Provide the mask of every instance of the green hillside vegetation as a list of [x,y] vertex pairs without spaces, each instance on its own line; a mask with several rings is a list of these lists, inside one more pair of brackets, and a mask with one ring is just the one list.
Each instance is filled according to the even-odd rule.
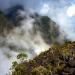
[[0,11],[0,35],[1,35],[5,36],[8,32],[9,33],[10,30],[14,27],[12,22],[9,20],[8,19],[4,13]]
[[[49,44],[58,42],[57,39],[60,34],[59,27],[59,25],[50,18],[47,16],[40,16],[40,18],[39,19],[35,21],[35,27],[38,28],[36,29],[40,31],[41,35],[43,38],[45,42],[45,43]],[[63,37],[62,36],[62,38],[63,38]]]
[[14,69],[13,68],[12,75],[75,75],[75,42],[66,42],[66,43],[61,46],[60,46],[56,44],[53,45],[50,49],[46,51],[41,53],[40,55],[35,57],[33,60],[29,60],[29,62],[24,61],[26,62],[21,62],[19,65],[18,63]]

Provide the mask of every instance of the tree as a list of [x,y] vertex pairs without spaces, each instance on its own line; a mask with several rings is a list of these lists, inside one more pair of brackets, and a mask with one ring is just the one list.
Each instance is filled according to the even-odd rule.
[[31,75],[49,75],[48,72],[48,71],[44,66],[41,66],[34,68],[31,73]]

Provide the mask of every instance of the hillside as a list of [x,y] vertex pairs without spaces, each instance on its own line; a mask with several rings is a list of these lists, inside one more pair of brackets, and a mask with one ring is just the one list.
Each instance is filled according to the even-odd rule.
[[[32,28],[32,32],[34,36],[35,35],[39,33],[40,33],[40,35],[44,41],[45,43],[50,44],[54,42],[58,42],[57,38],[59,37],[59,39],[60,39],[59,35],[60,37],[59,25],[50,18],[47,16],[43,16],[35,12],[31,13],[31,11],[25,10],[24,9],[21,5],[17,5],[9,9],[9,11],[6,16],[7,16],[7,18],[11,20],[15,25],[17,27],[22,27],[21,22],[24,21],[25,28],[31,27],[30,26],[31,24]],[[34,21],[29,25],[31,19],[32,20]],[[27,24],[28,22],[28,26]],[[64,38],[63,36],[62,38]]]
[[[13,15],[15,15],[14,13],[10,13],[12,14],[9,16],[5,15],[2,11],[0,14],[0,36],[1,38],[0,47],[5,48],[3,51],[8,54],[11,55],[7,50],[16,52],[16,49],[18,53],[19,51],[17,50],[26,50],[23,52],[28,51],[34,58],[34,55],[36,55],[35,51],[36,46],[40,48],[39,46],[43,43],[47,44],[48,45],[59,42],[57,39],[59,37],[60,33],[58,25],[52,20],[47,16],[42,16],[35,13],[31,14],[24,15],[29,17],[26,18],[26,17],[20,20],[20,19],[16,17],[14,18],[16,19],[12,20],[13,19]],[[28,62],[26,62],[22,64],[20,64],[15,67],[15,72],[14,70],[13,75],[45,75],[43,74],[47,75],[52,73],[53,74],[57,72],[58,71],[54,70],[60,67],[58,66],[57,65],[60,59],[58,57],[60,53],[60,51],[58,54],[58,46],[56,50],[56,47],[53,47],[53,49],[49,49],[49,50],[43,53],[42,53],[38,56]],[[35,74],[36,71],[40,71],[37,69],[40,69],[41,67],[42,71],[38,72]],[[23,20],[24,21],[24,25],[23,26],[20,22]],[[30,20],[34,20],[34,22],[30,22]],[[31,28],[28,28],[30,24]],[[17,12],[18,11],[14,11],[12,12]],[[49,68],[50,68],[50,70],[46,69]],[[36,37],[39,35],[40,37]],[[63,63],[62,59],[61,62]],[[16,20],[15,21],[15,22],[12,21]],[[43,42],[41,41],[42,39],[43,41]],[[55,69],[53,67],[54,65]],[[14,23],[17,22],[19,23]],[[62,67],[64,66],[63,64]],[[39,38],[41,37],[41,39]],[[61,39],[60,37],[59,39]],[[40,51],[42,51],[41,49]],[[57,50],[57,54],[56,52]],[[2,52],[2,49],[1,50]]]
[[75,42],[66,42],[65,44],[61,46],[57,45],[53,45],[52,48],[49,49],[49,50],[42,53],[38,56],[34,58],[35,59],[28,61],[30,62],[25,62],[20,64],[15,67],[15,71],[13,71],[12,75],[75,75]]
[[9,32],[10,34],[10,32],[14,27],[14,26],[13,22],[9,20],[5,14],[1,11],[0,12],[0,36],[4,36],[8,34]]

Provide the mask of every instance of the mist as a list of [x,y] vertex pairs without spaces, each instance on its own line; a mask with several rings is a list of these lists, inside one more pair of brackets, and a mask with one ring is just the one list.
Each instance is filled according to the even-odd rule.
[[[28,59],[30,59],[36,56],[37,55],[38,55],[42,52],[49,49],[52,43],[50,39],[50,36],[46,34],[48,33],[51,31],[48,29],[47,28],[47,33],[45,32],[43,31],[45,31],[43,26],[41,26],[41,23],[39,20],[41,14],[42,16],[46,15],[49,16],[52,20],[56,22],[57,23],[51,22],[52,25],[51,30],[54,28],[53,25],[55,25],[57,29],[58,27],[59,32],[59,36],[57,37],[56,37],[55,41],[57,41],[63,43],[64,41],[64,36],[67,39],[74,41],[75,41],[75,33],[74,24],[71,23],[73,23],[72,20],[75,16],[70,16],[67,14],[69,7],[74,6],[71,4],[74,4],[74,1],[72,2],[68,0],[68,2],[64,0],[60,1],[62,0],[46,0],[48,1],[44,0],[30,0],[32,1],[28,0],[0,0],[0,10],[4,12],[6,14],[11,10],[8,10],[17,5],[22,5],[24,9],[23,10],[19,10],[18,12],[18,16],[23,18],[22,19],[21,21],[20,21],[18,26],[16,26],[9,31],[9,33],[5,34],[5,36],[4,38],[1,34],[0,37],[0,56],[1,54],[0,59],[1,63],[0,64],[0,75],[5,75],[9,70],[12,64],[12,61],[15,61],[16,59],[17,54],[21,52],[24,52],[28,54]],[[35,12],[39,13],[38,17],[34,16]],[[37,25],[35,22],[38,21],[39,24],[40,22],[40,25]],[[8,58],[8,54],[9,56],[11,58]],[[29,16],[31,15],[32,17]],[[50,26],[45,26],[48,27]],[[7,31],[9,30],[4,30]],[[35,24],[34,26],[34,22]]]
[[[37,13],[32,13],[31,10],[28,14],[27,12],[29,11],[24,10],[26,11],[22,10],[17,11],[18,13],[18,15],[17,16],[22,18],[22,20],[18,21],[18,25],[14,25],[14,23],[12,24],[10,22],[7,27],[5,25],[4,27],[5,23],[4,25],[0,26],[3,28],[2,33],[0,36],[0,49],[1,57],[0,61],[1,59],[1,63],[0,68],[1,66],[0,72],[1,72],[0,74],[2,75],[6,75],[4,74],[8,73],[9,69],[11,68],[12,62],[13,61],[17,60],[16,58],[19,53],[24,52],[28,54],[28,59],[32,59],[33,58],[37,55],[38,55],[42,52],[48,50],[50,48],[50,44],[52,44],[53,40],[52,42],[51,35],[53,34],[52,32],[54,29],[54,27],[57,31],[56,30],[57,34],[59,33],[58,26],[57,24],[50,19],[50,24],[47,25],[47,27],[43,26],[41,19],[43,19],[40,17],[44,17],[36,14]],[[57,41],[57,39],[59,35],[58,35],[57,35],[54,41]],[[11,18],[9,19],[12,19],[8,21],[10,21],[13,19]],[[12,25],[10,26],[9,26],[10,24]],[[7,62],[7,67],[6,65]],[[51,24],[51,28],[50,26]],[[26,16],[23,16],[24,15]],[[12,29],[9,29],[10,28]]]

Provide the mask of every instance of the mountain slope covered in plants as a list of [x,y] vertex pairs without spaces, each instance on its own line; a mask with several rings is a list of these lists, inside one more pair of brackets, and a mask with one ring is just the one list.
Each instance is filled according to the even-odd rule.
[[55,44],[47,51],[43,52],[38,56],[34,58],[35,59],[28,61],[30,62],[23,62],[20,64],[16,65],[16,66],[13,72],[12,71],[12,75],[75,75],[75,42],[64,42],[66,43],[60,46]]

